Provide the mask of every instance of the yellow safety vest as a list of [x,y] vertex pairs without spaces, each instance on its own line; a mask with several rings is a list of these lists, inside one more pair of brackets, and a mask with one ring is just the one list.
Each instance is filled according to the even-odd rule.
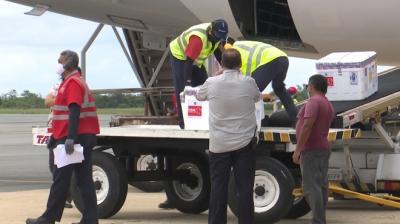
[[174,57],[180,60],[186,60],[185,51],[188,45],[190,37],[194,35],[198,36],[202,42],[202,48],[199,56],[194,62],[194,64],[201,68],[205,60],[216,50],[220,43],[221,42],[217,42],[214,47],[210,41],[208,41],[207,33],[207,29],[211,26],[211,23],[205,23],[190,27],[179,36],[175,39],[169,44],[170,50]]
[[254,71],[259,67],[270,62],[275,59],[282,56],[287,57],[287,54],[279,49],[271,45],[265,43],[254,41],[237,41],[233,44],[233,48],[239,51],[241,55],[242,65],[241,70],[243,74],[251,76]]

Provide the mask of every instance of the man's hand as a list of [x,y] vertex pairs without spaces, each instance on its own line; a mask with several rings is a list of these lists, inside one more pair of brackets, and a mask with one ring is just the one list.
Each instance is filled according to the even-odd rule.
[[262,93],[262,98],[264,102],[272,102],[276,100],[277,99],[276,95],[272,92],[268,93]]
[[68,155],[72,154],[74,151],[74,140],[72,139],[66,139],[65,144],[65,150]]
[[293,163],[298,164],[300,164],[300,155],[301,155],[299,150],[295,150],[292,156],[292,159]]

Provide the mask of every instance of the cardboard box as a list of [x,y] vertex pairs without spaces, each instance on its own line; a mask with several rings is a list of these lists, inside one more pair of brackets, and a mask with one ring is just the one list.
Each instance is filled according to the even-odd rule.
[[318,73],[327,77],[328,85],[327,98],[331,101],[342,101],[361,100],[366,98],[374,93],[378,91],[378,80],[376,58],[376,53],[372,51],[366,52],[338,52],[332,53],[320,59],[316,63],[316,68]]

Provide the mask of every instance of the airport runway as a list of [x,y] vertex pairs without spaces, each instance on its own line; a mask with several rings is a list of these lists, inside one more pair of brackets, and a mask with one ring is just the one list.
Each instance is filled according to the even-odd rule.
[[[51,178],[48,169],[48,153],[45,147],[32,146],[31,126],[46,124],[47,115],[0,115],[0,209],[1,219],[0,223],[17,224],[23,223],[27,217],[36,217],[44,210],[48,194],[48,188],[51,182]],[[115,216],[109,219],[100,221],[101,224],[127,224],[131,223],[160,224],[184,224],[189,223],[198,224],[207,223],[207,212],[197,215],[190,215],[181,213],[175,210],[159,210],[156,205],[166,199],[164,193],[141,193],[131,187],[126,201],[121,211]],[[351,201],[330,201],[327,213],[328,224],[352,224],[356,223],[371,224],[391,224],[400,223],[400,211],[368,203],[353,200]],[[79,221],[80,213],[75,209],[66,209],[61,224]],[[310,214],[296,220],[282,220],[278,224],[310,224]],[[229,224],[237,223],[236,218],[229,212],[228,219]],[[106,124],[110,116],[101,116],[101,123]]]
[[[35,146],[32,145],[32,126],[41,126],[46,125],[47,119],[47,115],[0,115],[0,192],[40,189],[47,189],[50,185],[51,178],[48,167],[48,152],[45,147]],[[100,116],[101,124],[106,125],[109,120],[110,116]]]

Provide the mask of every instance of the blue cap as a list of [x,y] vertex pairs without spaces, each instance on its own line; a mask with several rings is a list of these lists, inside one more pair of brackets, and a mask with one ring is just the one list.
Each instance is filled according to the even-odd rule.
[[222,19],[217,19],[219,20],[214,20],[212,23],[212,34],[216,37],[221,41],[225,42],[228,36],[228,25],[226,21]]

